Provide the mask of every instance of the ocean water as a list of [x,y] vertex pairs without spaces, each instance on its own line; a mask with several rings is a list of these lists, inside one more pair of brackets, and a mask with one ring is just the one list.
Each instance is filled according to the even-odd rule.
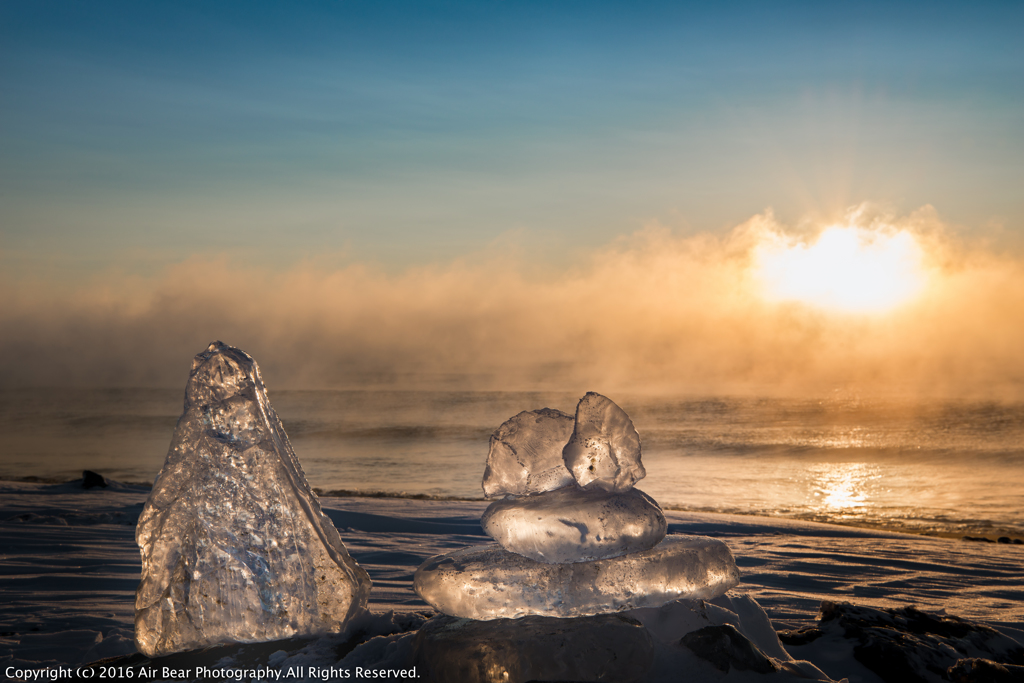
[[[612,395],[632,418],[642,438],[647,478],[638,485],[667,508],[781,516],[943,535],[1024,536],[1024,403],[871,399],[843,396],[812,398],[661,397]],[[581,393],[431,392],[425,391],[270,391],[270,397],[283,422],[312,486],[318,490],[482,499],[480,484],[491,432],[507,418],[523,410],[550,407],[572,413]],[[88,468],[120,481],[151,482],[160,469],[183,402],[182,390],[130,389],[88,390],[0,390],[0,478],[66,481]]]

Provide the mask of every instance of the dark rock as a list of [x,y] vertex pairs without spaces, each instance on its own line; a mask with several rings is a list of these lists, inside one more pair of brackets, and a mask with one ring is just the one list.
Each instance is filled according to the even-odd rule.
[[482,683],[486,682],[523,683],[530,681],[620,681],[624,683],[643,680],[653,661],[653,642],[646,628],[634,619],[618,613],[590,617],[566,618],[531,616],[519,619],[502,619],[479,621],[442,615],[429,620],[419,630],[415,645],[415,662],[431,680],[440,683]]
[[956,617],[927,614],[913,607],[881,610],[825,601],[821,606],[819,629],[829,633],[841,633],[843,637],[856,641],[853,649],[854,657],[888,683],[915,683],[946,679],[946,671],[960,659],[978,658],[1013,665],[1024,665],[1024,648],[1014,640],[987,626]]
[[1024,544],[1024,540],[1017,538],[1013,538],[1006,536],[1000,536],[995,542],[991,539],[984,537],[963,536],[961,540],[967,541],[980,542],[1006,544]]
[[781,630],[776,633],[783,644],[796,646],[805,645],[821,637],[825,633],[817,627],[805,627],[794,630]]
[[106,488],[108,486],[107,482],[103,476],[95,472],[88,470],[84,470],[82,480],[82,489],[88,489],[98,487]]
[[946,671],[948,679],[954,683],[1024,683],[1024,666],[1005,665],[985,659],[973,658],[960,660]]
[[770,673],[778,670],[775,663],[732,625],[725,624],[718,626],[708,626],[689,633],[683,636],[680,642],[698,656],[708,661],[721,671],[728,673],[731,667],[740,670],[749,670],[759,673]]

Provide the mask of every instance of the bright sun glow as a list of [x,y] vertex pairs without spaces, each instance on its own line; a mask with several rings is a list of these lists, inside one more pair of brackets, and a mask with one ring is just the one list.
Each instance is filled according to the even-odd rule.
[[913,235],[905,231],[890,234],[870,231],[862,228],[837,226],[826,229],[812,245],[794,243],[776,234],[761,243],[755,251],[756,267],[767,298],[778,301],[797,301],[827,309],[858,313],[883,312],[910,300],[924,287],[924,278],[921,268],[921,249]]

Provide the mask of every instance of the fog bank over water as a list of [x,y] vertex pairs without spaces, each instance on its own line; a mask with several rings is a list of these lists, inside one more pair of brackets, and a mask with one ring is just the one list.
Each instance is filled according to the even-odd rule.
[[520,390],[576,387],[611,392],[814,394],[836,390],[1004,398],[1024,397],[1024,261],[954,236],[927,206],[907,217],[891,218],[855,211],[849,219],[878,234],[911,232],[921,249],[925,287],[916,298],[884,313],[845,314],[765,297],[754,266],[756,248],[768,238],[809,239],[826,225],[786,228],[766,212],[723,234],[680,235],[657,224],[578,258],[572,268],[558,271],[533,263],[528,247],[508,239],[481,253],[393,272],[363,262],[330,269],[313,260],[277,270],[245,263],[229,254],[195,256],[145,277],[107,272],[73,286],[0,275],[0,381],[9,386],[183,386],[192,356],[216,338],[244,349],[259,361],[270,389],[376,386]]

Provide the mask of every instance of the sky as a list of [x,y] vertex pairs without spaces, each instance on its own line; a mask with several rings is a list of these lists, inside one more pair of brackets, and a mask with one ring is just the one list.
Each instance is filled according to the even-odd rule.
[[[1024,373],[1014,350],[1023,340],[1021,255],[1024,242],[1024,7],[1020,3],[622,2],[216,2],[1,2],[0,15],[0,373],[5,384],[180,385],[191,357],[216,337],[252,352],[272,386],[443,382],[490,388],[572,384],[703,392],[790,388],[818,391],[853,384],[973,393],[996,384],[1012,394]],[[881,232],[910,231],[921,243],[929,290],[915,301],[886,315],[854,316],[758,298],[752,267],[758,239],[805,239],[836,221],[859,221]]]

